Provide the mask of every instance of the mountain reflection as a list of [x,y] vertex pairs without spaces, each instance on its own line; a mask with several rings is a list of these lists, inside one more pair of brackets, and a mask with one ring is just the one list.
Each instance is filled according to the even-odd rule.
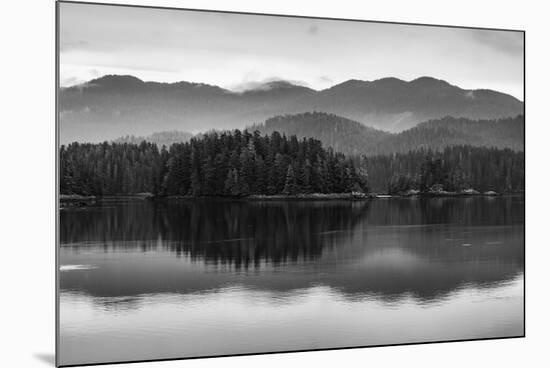
[[131,202],[104,204],[83,209],[68,209],[61,212],[60,230],[61,242],[60,260],[63,265],[91,264],[94,268],[61,272],[61,291],[85,293],[95,297],[124,301],[143,294],[177,293],[186,294],[214,292],[235,285],[249,289],[271,292],[283,297],[296,291],[318,285],[328,286],[347,298],[356,299],[371,297],[390,302],[408,295],[424,301],[436,301],[466,285],[488,287],[512,280],[523,272],[523,231],[524,213],[522,197],[494,198],[450,198],[379,200],[367,202],[334,201],[320,202],[255,202],[231,201]]

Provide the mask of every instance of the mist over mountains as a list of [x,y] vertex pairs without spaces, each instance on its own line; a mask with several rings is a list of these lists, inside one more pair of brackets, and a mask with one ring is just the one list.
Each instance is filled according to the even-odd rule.
[[400,132],[413,127],[419,123],[448,116],[471,119],[496,119],[516,116],[523,113],[523,103],[512,96],[490,90],[465,90],[441,80],[428,77],[422,77],[409,82],[393,78],[385,78],[373,81],[350,80],[327,89],[318,91],[284,81],[274,81],[255,85],[253,89],[237,92],[206,84],[185,82],[169,83],[145,82],[132,76],[107,75],[80,85],[61,89],[59,96],[60,143],[75,141],[100,142],[130,135],[147,136],[155,132],[179,130],[193,132],[242,128],[263,122],[275,116],[298,114],[315,111],[335,115],[375,129],[369,130],[372,135],[384,135],[378,131]]
[[175,131],[168,131],[156,132],[151,134],[147,136],[140,136],[128,135],[118,138],[113,141],[115,143],[120,143],[139,144],[144,141],[156,144],[159,147],[165,146],[168,147],[175,143],[183,143],[188,141],[194,136],[191,133],[174,130]]
[[[314,112],[301,114],[276,116],[268,119],[263,123],[250,126],[246,128],[251,134],[257,131],[262,135],[270,135],[275,131],[288,137],[294,135],[299,139],[312,137],[321,141],[324,147],[328,147],[347,155],[364,155],[369,156],[402,153],[423,149],[442,150],[446,147],[468,145],[475,147],[491,147],[501,149],[507,148],[516,151],[524,151],[524,118],[521,114],[513,118],[506,118],[495,120],[473,120],[462,118],[447,117],[421,123],[414,127],[398,133],[390,133],[365,126],[361,123],[332,114]],[[167,147],[174,143],[185,143],[194,137],[199,138],[210,132],[194,135],[188,132],[174,131],[164,131],[145,136],[124,136],[113,141],[117,143],[129,143],[138,144],[144,141]]]

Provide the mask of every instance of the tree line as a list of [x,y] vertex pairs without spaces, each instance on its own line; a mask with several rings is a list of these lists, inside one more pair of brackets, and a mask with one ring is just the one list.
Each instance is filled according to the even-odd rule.
[[258,132],[235,130],[231,132],[212,132],[184,143],[175,143],[168,148],[144,141],[138,144],[128,143],[72,143],[60,148],[60,189],[62,194],[103,195],[133,194],[147,192],[161,196],[177,195],[206,196],[244,196],[255,194],[341,193],[367,190],[366,175],[356,168],[353,160],[340,153],[324,148],[319,140],[308,138],[299,139],[295,136],[288,137],[277,132],[263,136]]
[[438,150],[421,148],[409,152],[374,156],[357,159],[358,164],[367,172],[370,189],[375,192],[398,194],[413,190],[424,192],[444,190],[445,191],[459,191],[467,189],[474,189],[480,191],[494,191],[502,193],[524,192],[524,153],[507,149],[503,149],[457,145]]
[[281,194],[367,192],[398,194],[413,190],[422,192],[439,191],[458,191],[470,189],[503,193],[520,192],[524,190],[524,153],[511,150],[462,145],[436,150],[421,148],[404,153],[372,156],[348,156],[323,147],[320,141],[312,138],[299,139],[293,135],[288,137],[277,132],[266,135],[255,132],[235,130],[231,132],[213,132],[196,137],[185,143],[175,143],[168,148],[144,141],[140,143],[73,143],[60,148],[60,189],[62,194],[96,195],[96,196],[149,193],[159,196],[228,196],[239,197],[254,194],[268,195]]

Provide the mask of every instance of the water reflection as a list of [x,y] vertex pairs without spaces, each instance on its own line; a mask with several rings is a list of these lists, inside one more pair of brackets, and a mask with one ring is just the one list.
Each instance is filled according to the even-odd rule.
[[99,205],[85,209],[65,210],[61,212],[61,261],[64,266],[84,265],[84,269],[61,273],[61,290],[90,294],[105,303],[121,303],[143,294],[173,293],[188,294],[219,290],[232,285],[237,285],[252,290],[264,290],[282,295],[317,285],[329,286],[351,300],[359,300],[374,296],[387,302],[397,301],[410,295],[423,302],[434,302],[465,286],[492,287],[513,279],[523,272],[523,197],[486,198],[379,200],[368,202],[331,201],[325,202],[219,202],[213,201],[185,202],[131,202]]
[[228,201],[104,203],[82,209],[63,209],[60,216],[60,364],[76,364],[326,348],[523,335],[523,237],[524,225],[523,198],[485,198],[376,200],[369,202],[234,202]]

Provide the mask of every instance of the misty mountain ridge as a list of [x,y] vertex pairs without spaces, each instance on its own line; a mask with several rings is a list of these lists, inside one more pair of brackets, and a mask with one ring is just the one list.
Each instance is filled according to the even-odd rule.
[[[251,133],[258,131],[262,135],[271,135],[274,131],[287,136],[296,135],[299,139],[312,138],[320,140],[324,147],[328,147],[348,155],[364,155],[369,156],[409,152],[421,149],[430,149],[439,151],[452,146],[490,147],[520,151],[524,151],[524,119],[522,115],[512,118],[493,120],[474,120],[450,117],[424,122],[410,129],[397,133],[391,133],[365,126],[358,122],[335,115],[317,112],[277,116],[267,119],[264,123],[251,125],[245,129]],[[183,143],[202,136],[221,131],[209,131],[193,135],[187,132],[176,131],[160,132],[144,137],[127,136],[116,139],[114,143],[131,143],[138,144],[145,141],[168,147],[174,143]]]
[[295,135],[299,138],[307,138],[312,137],[320,140],[323,144],[345,154],[369,156],[383,154],[404,153],[420,149],[426,149],[441,150],[447,147],[459,145],[468,145],[480,147],[508,148],[517,151],[524,151],[524,118],[521,114],[513,118],[506,118],[494,120],[473,120],[462,118],[446,117],[421,123],[414,127],[398,133],[391,133],[364,126],[358,122],[330,114],[315,112],[293,115],[277,116],[266,120],[264,124],[257,124],[247,128],[251,131],[257,130],[263,134],[270,134],[275,131],[287,135]]
[[285,91],[290,91],[315,92],[315,90],[301,84],[281,79],[274,79],[261,82],[250,82],[239,85],[233,88],[227,89],[229,92],[236,93],[246,94],[255,93],[261,91],[270,91],[274,90]]
[[219,130],[240,128],[264,121],[272,116],[316,111],[334,114],[380,130],[395,132],[406,130],[421,122],[448,116],[463,117],[473,119],[494,119],[513,116],[523,113],[523,103],[511,96],[491,90],[465,90],[441,80],[429,77],[420,77],[409,82],[394,78],[384,78],[372,81],[350,80],[319,91],[283,80],[274,80],[254,85],[244,91],[238,92],[207,84],[181,81],[174,83],[146,82],[132,76],[107,75],[76,86],[61,88],[59,98],[60,137],[63,144],[72,141],[104,141],[127,135],[146,136],[154,132],[176,130],[196,132],[211,129]]

